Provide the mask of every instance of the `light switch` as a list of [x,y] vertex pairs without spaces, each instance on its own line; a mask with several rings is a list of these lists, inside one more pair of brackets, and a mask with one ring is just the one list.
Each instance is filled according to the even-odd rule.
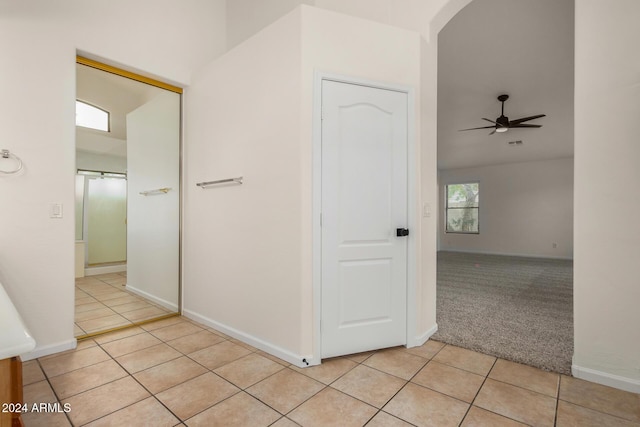
[[429,203],[424,203],[423,206],[423,217],[425,217],[429,218],[431,215],[431,208]]
[[49,211],[50,215],[50,218],[62,218],[63,216],[63,205],[59,203],[52,203],[51,202]]

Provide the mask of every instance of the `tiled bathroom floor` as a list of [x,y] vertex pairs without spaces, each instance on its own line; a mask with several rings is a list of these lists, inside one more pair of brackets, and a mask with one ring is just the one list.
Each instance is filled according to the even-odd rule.
[[640,396],[566,376],[555,374],[434,341],[413,349],[395,348],[326,360],[319,366],[301,369],[183,317],[174,317],[81,341],[77,349],[23,363],[24,397],[27,403],[51,402],[70,405],[69,413],[27,413],[23,416],[26,426],[214,426],[373,426],[581,426],[640,426]]
[[76,337],[97,332],[128,325],[164,315],[169,314],[168,310],[126,290],[126,273],[111,273],[99,275],[76,278],[75,293],[75,328],[74,333]]

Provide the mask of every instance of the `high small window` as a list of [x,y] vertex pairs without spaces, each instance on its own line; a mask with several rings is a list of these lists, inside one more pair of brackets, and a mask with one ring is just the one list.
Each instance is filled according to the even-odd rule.
[[76,126],[78,126],[109,132],[109,112],[84,102],[77,100],[76,103]]
[[446,185],[446,233],[456,233],[479,234],[479,183],[466,183],[462,184],[456,184]]

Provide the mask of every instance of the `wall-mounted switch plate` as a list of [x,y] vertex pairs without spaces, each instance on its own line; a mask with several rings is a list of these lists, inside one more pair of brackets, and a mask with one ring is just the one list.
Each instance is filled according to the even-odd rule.
[[51,203],[49,207],[49,212],[50,218],[63,218],[63,205],[59,203]]
[[424,203],[423,206],[423,217],[425,217],[427,218],[431,216],[431,208],[429,203]]

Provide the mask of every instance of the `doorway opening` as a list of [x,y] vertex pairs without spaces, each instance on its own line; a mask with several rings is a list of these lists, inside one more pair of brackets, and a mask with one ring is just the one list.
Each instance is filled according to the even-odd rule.
[[438,146],[439,218],[436,316],[439,329],[433,339],[552,371],[570,374],[573,349],[573,158],[574,1],[570,0],[553,2],[494,0],[473,0],[446,24],[438,35]]

